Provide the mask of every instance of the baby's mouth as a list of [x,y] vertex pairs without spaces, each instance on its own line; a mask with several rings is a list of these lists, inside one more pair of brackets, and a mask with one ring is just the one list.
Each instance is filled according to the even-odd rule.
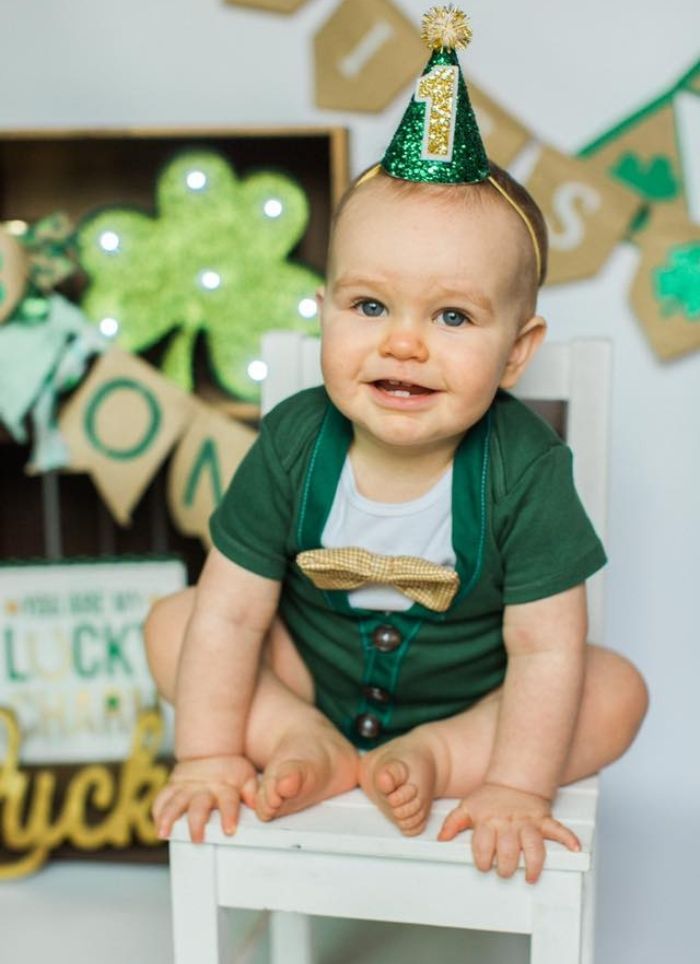
[[390,379],[380,379],[371,383],[378,389],[396,397],[409,397],[417,395],[423,395],[432,394],[433,390],[417,384]]

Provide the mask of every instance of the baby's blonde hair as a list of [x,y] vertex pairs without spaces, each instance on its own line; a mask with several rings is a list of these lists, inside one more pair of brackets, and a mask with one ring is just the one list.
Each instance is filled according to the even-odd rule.
[[[391,177],[377,164],[363,172],[351,183],[337,204],[331,222],[331,241],[329,247],[329,259],[332,253],[333,237],[343,212],[355,194],[367,184],[375,185],[397,196],[409,196],[417,194],[429,194],[437,200],[452,202],[460,200],[465,204],[498,202],[509,204],[488,180],[475,184],[438,184],[406,181]],[[521,210],[530,223],[539,252],[539,274],[537,270],[537,260],[531,240],[527,241],[532,257],[532,273],[528,279],[527,293],[533,309],[536,302],[537,290],[545,281],[547,268],[548,239],[545,219],[539,207],[528,191],[505,170],[491,161],[490,174],[496,183]]]

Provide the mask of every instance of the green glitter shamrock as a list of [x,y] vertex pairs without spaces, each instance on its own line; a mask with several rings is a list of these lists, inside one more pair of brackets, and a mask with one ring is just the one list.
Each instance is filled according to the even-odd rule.
[[658,268],[652,273],[655,293],[659,300],[665,301],[663,308],[665,314],[675,314],[681,310],[690,321],[700,321],[700,241],[677,247],[670,250],[667,264],[662,268]]
[[301,188],[288,178],[273,172],[258,172],[239,181],[227,161],[211,151],[194,151],[177,156],[166,168],[157,183],[157,212],[155,217],[123,208],[108,208],[88,218],[78,230],[80,260],[91,281],[81,302],[85,314],[128,351],[140,352],[172,333],[162,364],[163,371],[185,389],[192,389],[192,358],[197,335],[203,332],[214,374],[221,386],[241,399],[254,402],[258,397],[255,368],[248,368],[259,356],[261,334],[270,329],[292,329],[310,333],[316,330],[314,293],[321,279],[313,270],[285,260],[306,229],[309,205]]

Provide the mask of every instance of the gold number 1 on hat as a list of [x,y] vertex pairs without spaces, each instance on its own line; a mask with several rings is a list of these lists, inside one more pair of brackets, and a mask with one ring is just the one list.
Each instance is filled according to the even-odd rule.
[[456,112],[458,70],[457,66],[443,65],[434,68],[417,81],[415,100],[426,103],[423,144],[421,155],[422,159],[450,162],[452,157]]

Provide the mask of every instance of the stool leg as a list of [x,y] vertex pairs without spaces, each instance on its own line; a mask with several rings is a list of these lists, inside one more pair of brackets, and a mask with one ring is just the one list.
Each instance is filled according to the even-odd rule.
[[579,909],[565,906],[538,905],[534,910],[533,929],[531,939],[530,964],[580,964],[581,942],[581,923]]
[[290,912],[273,911],[270,915],[269,929],[270,933],[270,964],[313,964],[313,954],[311,940],[311,923],[308,916],[300,913]]
[[582,941],[581,964],[594,964],[595,910],[597,871],[597,857],[595,846],[592,846],[591,851],[592,864],[590,869],[583,877],[582,916]]
[[225,912],[219,909],[217,899],[215,865],[215,847],[211,845],[170,842],[170,876],[172,900],[174,959],[175,964],[222,964],[231,948],[227,935],[230,929],[226,927]]

